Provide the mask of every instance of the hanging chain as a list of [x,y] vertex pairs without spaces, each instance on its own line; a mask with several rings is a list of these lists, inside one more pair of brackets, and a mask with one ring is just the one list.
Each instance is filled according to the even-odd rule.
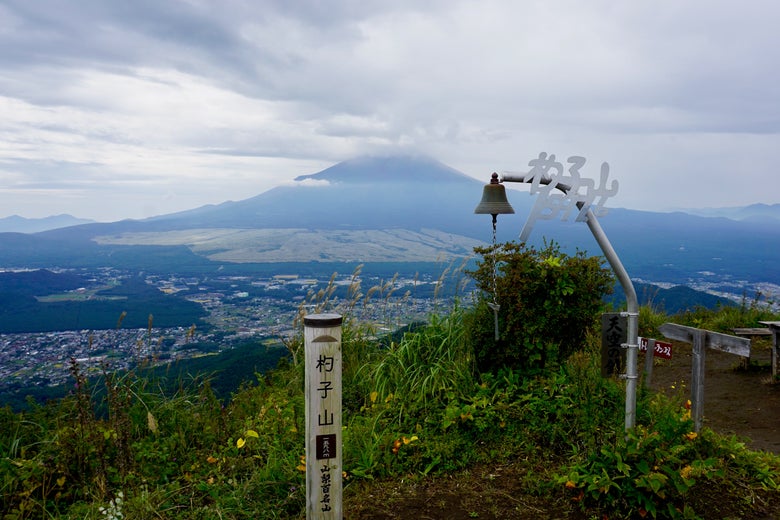
[[497,220],[496,215],[493,215],[492,243],[493,255],[492,263],[493,263],[492,277],[493,287],[493,304],[498,306],[497,297]]
[[493,299],[492,303],[488,303],[488,306],[494,311],[494,338],[497,342],[499,338],[499,332],[498,315],[500,307],[497,298],[497,219],[497,214],[492,214],[492,224],[493,228],[492,233],[492,260],[493,268],[492,272],[493,292]]

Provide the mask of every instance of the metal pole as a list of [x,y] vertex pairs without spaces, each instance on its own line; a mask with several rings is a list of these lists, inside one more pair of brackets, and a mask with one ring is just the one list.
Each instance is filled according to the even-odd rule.
[[[623,314],[627,316],[628,328],[628,336],[625,377],[626,381],[625,430],[631,429],[635,426],[636,414],[636,400],[638,373],[637,369],[638,355],[638,320],[639,310],[638,301],[634,287],[627,272],[592,211],[588,209],[587,214],[587,224],[623,289],[627,299],[627,311]],[[528,175],[512,175],[506,174],[501,177],[501,182],[513,182],[530,183],[533,179]],[[548,176],[544,176],[539,180],[540,184],[549,185],[553,180]],[[555,187],[567,194],[570,187],[559,183]],[[582,209],[582,203],[578,203],[578,207]]]

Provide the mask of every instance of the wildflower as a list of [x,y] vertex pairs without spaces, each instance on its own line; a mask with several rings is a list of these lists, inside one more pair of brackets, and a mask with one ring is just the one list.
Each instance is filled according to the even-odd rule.
[[296,467],[297,470],[302,472],[306,472],[307,469],[306,464],[306,459],[305,455],[301,455],[300,458],[299,463]]
[[212,456],[210,456],[206,459],[209,464],[214,464],[218,462],[218,459]]
[[400,439],[396,439],[393,444],[392,452],[395,454],[397,454],[398,453],[401,446],[402,446],[402,442]]
[[565,484],[565,487],[568,489],[574,489],[577,487],[575,482],[574,482],[571,480],[567,480]]
[[374,391],[373,390],[370,394],[370,399],[371,403],[375,403],[378,397],[378,392]]
[[690,432],[683,435],[687,440],[691,440],[691,441],[697,438],[698,435],[697,432]]
[[686,465],[685,467],[680,470],[680,476],[684,479],[689,479],[691,475],[693,469],[691,465]]

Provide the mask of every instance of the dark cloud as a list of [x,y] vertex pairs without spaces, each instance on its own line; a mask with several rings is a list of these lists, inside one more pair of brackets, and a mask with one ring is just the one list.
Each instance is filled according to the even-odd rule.
[[[300,170],[362,154],[398,150],[422,151],[476,176],[484,169],[521,169],[540,151],[614,161],[618,178],[623,171],[625,205],[639,205],[670,176],[695,175],[705,167],[717,179],[739,167],[754,178],[744,188],[723,190],[723,205],[755,202],[747,187],[765,182],[779,158],[775,139],[780,128],[777,87],[780,35],[775,26],[780,4],[764,0],[740,8],[701,0],[646,2],[510,0],[460,1],[301,0],[205,1],[2,0],[0,8],[0,178],[52,189],[56,182],[87,189],[91,183],[111,186],[116,181],[173,185],[185,178],[221,197],[209,183],[219,176],[225,186],[242,186],[229,199],[246,195],[245,178],[258,190],[311,171]],[[715,188],[707,191],[711,205],[719,205]],[[185,210],[203,199],[179,200]],[[750,167],[740,161],[747,154],[753,159]]]

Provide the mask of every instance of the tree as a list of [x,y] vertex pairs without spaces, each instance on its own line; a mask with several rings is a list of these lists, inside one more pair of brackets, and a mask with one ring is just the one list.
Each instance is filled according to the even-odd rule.
[[[468,272],[475,280],[482,293],[469,317],[468,330],[475,353],[477,368],[481,371],[494,371],[506,366],[526,372],[537,372],[564,360],[572,353],[583,348],[587,335],[597,324],[596,318],[603,307],[603,296],[611,292],[614,285],[614,279],[600,257],[587,257],[580,250],[573,256],[564,255],[555,243],[547,244],[540,251],[511,241],[497,246],[475,248],[475,252],[483,256],[475,270]],[[495,340],[493,311],[488,304],[493,302],[494,295],[500,307],[498,315],[499,339]]]

